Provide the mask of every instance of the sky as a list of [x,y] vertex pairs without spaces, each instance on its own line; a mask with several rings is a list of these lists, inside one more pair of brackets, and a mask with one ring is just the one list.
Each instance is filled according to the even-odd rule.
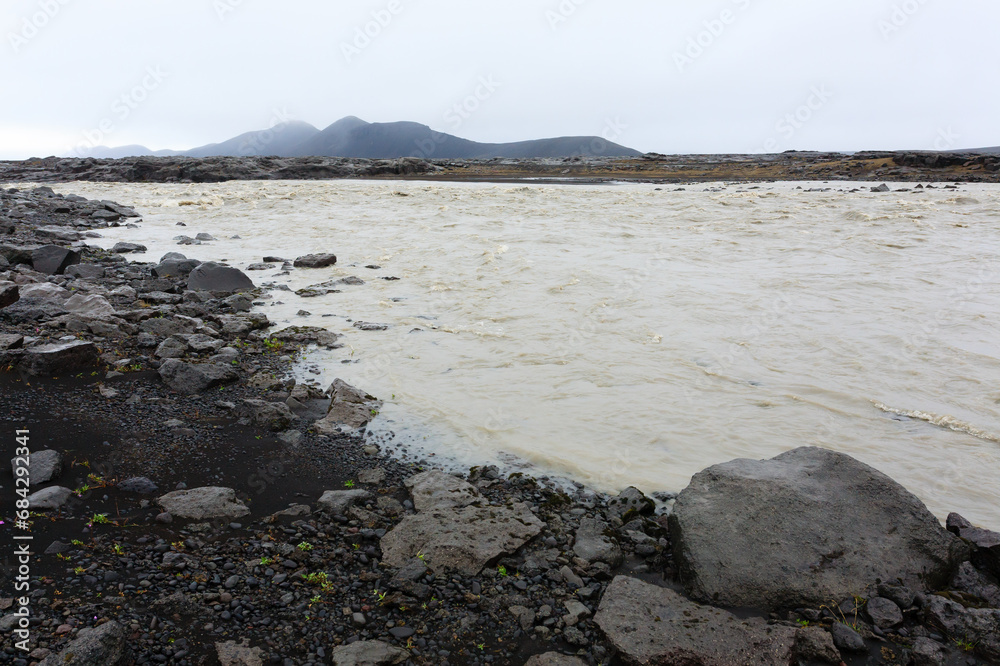
[[1000,3],[992,0],[841,0],[837,2],[758,0],[350,0],[5,0],[0,20],[0,71],[4,95],[0,110],[0,159],[67,154],[88,146],[141,144],[154,149],[187,149],[293,119],[324,127],[348,114],[373,122],[412,120],[474,141],[499,142],[567,135],[598,135],[639,150],[664,153],[780,152],[785,150],[954,149],[1000,145],[1000,39]]

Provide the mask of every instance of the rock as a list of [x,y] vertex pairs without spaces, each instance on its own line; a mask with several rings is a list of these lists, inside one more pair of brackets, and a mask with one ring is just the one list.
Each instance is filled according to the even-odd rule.
[[155,277],[161,278],[172,277],[182,277],[189,276],[191,272],[203,263],[197,260],[183,258],[185,259],[165,259],[151,269],[151,274]]
[[370,493],[367,490],[361,489],[327,491],[318,499],[317,504],[318,508],[329,512],[334,515],[344,515],[349,507],[358,502],[370,497]]
[[157,504],[173,516],[196,520],[202,520],[214,518],[236,518],[249,514],[249,509],[237,499],[234,489],[218,487],[202,487],[198,488],[175,491],[162,496],[157,499]]
[[384,470],[380,468],[374,468],[370,469],[360,470],[358,473],[358,481],[362,483],[373,485],[378,485],[384,482],[386,477],[386,474]]
[[[39,450],[30,453],[27,466],[28,470],[27,477],[31,485],[45,483],[58,477],[62,472],[62,454],[54,450]],[[19,476],[17,470],[23,466],[23,458],[13,458],[11,462],[15,478]]]
[[107,319],[115,314],[115,309],[103,296],[92,294],[87,295],[81,294],[75,294],[65,301],[63,306],[67,311],[80,317],[92,319]]
[[19,286],[16,284],[8,282],[0,282],[0,309],[7,307],[17,302],[20,298],[20,293]]
[[271,402],[255,399],[245,399],[242,406],[242,410],[256,425],[269,428],[277,433],[288,429],[294,416],[288,406],[282,402]]
[[983,573],[978,570],[969,562],[963,562],[951,583],[951,588],[981,599],[991,607],[1000,608],[1000,586],[995,584]]
[[382,405],[381,401],[339,379],[335,379],[328,392],[332,397],[330,407],[325,417],[315,422],[313,428],[317,433],[329,435],[333,434],[356,431],[364,427]]
[[402,663],[409,658],[409,653],[405,650],[390,645],[380,641],[357,641],[348,645],[339,646],[331,650],[332,666],[391,666]]
[[301,326],[297,327],[289,327],[272,335],[270,339],[275,339],[286,342],[293,342],[302,344],[313,343],[328,349],[335,349],[340,346],[337,342],[340,336],[328,330],[317,327]]
[[235,312],[248,312],[252,309],[253,303],[252,299],[243,294],[236,294],[223,300],[223,304]]
[[655,503],[640,491],[633,487],[629,487],[608,502],[608,514],[619,518],[626,522],[636,515],[652,515],[655,510]]
[[357,321],[352,324],[356,328],[363,331],[383,331],[388,330],[389,326],[388,324],[373,323],[369,322]]
[[85,264],[76,264],[68,267],[65,271],[66,275],[80,279],[91,280],[104,278],[106,272],[105,268],[99,265]]
[[219,661],[221,666],[263,666],[265,654],[261,648],[239,645],[234,641],[230,641],[223,643],[216,643],[215,646]]
[[929,638],[923,637],[918,637],[913,642],[912,648],[911,652],[914,666],[943,666],[947,663],[948,657],[948,651],[945,646]]
[[940,586],[949,580],[966,553],[965,545],[946,531],[918,499],[889,477],[847,455],[807,446],[764,461],[738,460],[708,468],[693,477],[692,482],[678,497],[669,521],[673,549],[681,580],[694,598],[726,606],[775,609],[818,605],[850,596],[856,591],[886,580],[921,589]]
[[139,494],[150,495],[154,494],[158,489],[157,485],[152,481],[146,477],[131,477],[122,481],[117,484],[118,489],[125,492],[130,492]]
[[22,369],[34,376],[47,375],[67,374],[74,371],[95,366],[99,358],[97,347],[92,342],[80,341],[71,341],[26,348],[21,365]]
[[38,491],[28,496],[27,501],[30,509],[40,511],[60,509],[68,500],[72,494],[71,490],[65,487],[53,486]]
[[798,660],[808,663],[813,662],[822,662],[836,665],[842,663],[842,657],[835,645],[831,634],[823,628],[817,627],[804,627],[797,630],[795,641],[795,653]]
[[434,469],[408,478],[404,481],[404,485],[410,490],[415,509],[419,511],[432,510],[442,508],[458,508],[466,506],[481,500],[479,491],[470,484],[449,474]]
[[525,664],[525,666],[586,666],[587,663],[576,657],[563,655],[555,652],[550,652],[540,655],[532,656]]
[[213,262],[201,263],[197,268],[192,270],[188,278],[187,289],[194,291],[206,291],[216,293],[230,293],[255,289],[251,279],[238,269]]
[[337,257],[332,254],[309,254],[295,259],[293,265],[298,268],[312,268],[317,269],[335,265],[337,261]]
[[880,597],[874,597],[869,599],[865,606],[865,610],[869,618],[875,626],[883,630],[887,630],[897,626],[903,622],[903,616],[899,606],[891,600]]
[[154,353],[157,358],[166,359],[179,359],[184,357],[188,351],[188,343],[179,335],[173,335],[160,343]]
[[24,337],[19,334],[0,334],[0,351],[4,351],[22,348]]
[[119,254],[138,253],[143,253],[147,251],[147,247],[141,244],[126,242],[118,242],[113,247],[111,252]]
[[776,625],[769,627],[762,618],[740,619],[726,611],[693,603],[672,590],[655,586],[630,577],[618,576],[611,583],[604,594],[594,621],[629,664],[688,664],[702,666],[726,666],[742,664],[792,665],[795,629]]
[[197,236],[194,238],[199,241],[206,242],[216,241],[214,237],[207,233],[202,232],[195,235]]
[[563,603],[567,611],[563,617],[564,621],[567,626],[574,626],[582,619],[588,618],[591,614],[590,610],[582,603],[574,599],[570,599]]
[[275,264],[265,263],[252,263],[247,266],[246,271],[257,271],[270,270],[275,268]]
[[195,394],[217,386],[235,381],[239,378],[239,373],[230,366],[211,364],[192,364],[173,359],[168,359],[163,362],[158,372],[162,381],[172,389],[180,393]]
[[840,622],[835,622],[831,629],[831,633],[834,644],[837,648],[851,652],[863,652],[867,649],[864,640],[855,630]]
[[960,604],[940,596],[930,594],[924,607],[924,622],[929,626],[939,629],[951,640],[971,647],[974,653],[987,659],[1000,661],[1000,610],[992,609],[966,608]]
[[573,550],[576,555],[587,562],[605,562],[614,569],[623,563],[623,555],[619,546],[609,537],[605,533],[608,528],[607,524],[602,521],[591,518],[582,518],[576,533]]
[[542,530],[543,524],[524,503],[515,503],[508,507],[484,506],[431,510],[407,516],[381,540],[384,560],[389,566],[402,567],[419,553],[425,555],[436,572],[446,573],[453,572],[471,576],[477,575],[485,566],[503,554],[513,553]]
[[884,183],[879,186],[870,188],[872,193],[881,193],[890,192],[890,189],[888,185]]
[[110,621],[95,628],[84,628],[80,630],[78,637],[57,654],[49,654],[38,666],[124,666],[131,663],[131,650],[126,629],[115,621]]
[[192,334],[196,326],[195,321],[182,317],[156,317],[142,321],[139,325],[139,330],[142,332],[150,333],[158,337],[163,338],[179,334]]
[[46,283],[29,284],[20,286],[20,297],[26,299],[35,299],[45,301],[49,301],[62,303],[70,296],[70,292],[54,284],[45,282]]
[[972,548],[972,561],[978,567],[984,569],[1000,580],[1000,533],[985,529],[974,527],[968,520],[956,513],[951,513],[947,519],[947,529],[967,542]]
[[32,251],[32,265],[35,271],[48,275],[63,274],[66,268],[71,265],[80,263],[81,257],[79,252],[63,248],[56,245],[44,245]]

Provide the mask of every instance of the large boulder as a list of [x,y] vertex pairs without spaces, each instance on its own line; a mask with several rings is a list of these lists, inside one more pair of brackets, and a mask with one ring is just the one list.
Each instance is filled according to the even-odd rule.
[[586,662],[577,657],[564,655],[554,652],[549,652],[539,655],[532,656],[525,664],[525,666],[586,666]]
[[9,282],[0,282],[0,309],[4,308],[17,302],[20,298],[20,292],[17,284]]
[[336,647],[331,651],[332,665],[337,666],[392,666],[403,663],[409,658],[409,653],[405,650],[380,641],[357,641],[350,644]]
[[20,288],[20,297],[26,299],[34,299],[40,301],[49,301],[62,303],[71,295],[69,291],[55,284],[45,282],[22,285]]
[[957,602],[934,595],[930,595],[924,608],[925,623],[942,631],[951,641],[968,646],[977,654],[993,663],[1000,663],[1000,610],[994,609],[967,608]]
[[769,626],[763,618],[742,619],[724,610],[691,602],[677,592],[625,576],[617,576],[605,591],[594,621],[629,664],[678,664],[704,666],[725,666],[759,664],[775,666],[794,663],[795,628],[780,626]]
[[106,269],[102,266],[93,264],[77,264],[66,268],[65,274],[72,277],[86,280],[99,279],[104,277],[106,273]]
[[335,379],[328,392],[331,397],[331,402],[326,417],[314,423],[314,429],[317,433],[326,435],[355,432],[365,427],[369,421],[378,411],[382,403],[376,398],[354,387],[339,379]]
[[432,470],[407,478],[403,484],[409,489],[416,511],[422,511],[445,508],[458,508],[466,506],[481,500],[480,493],[474,486],[463,480],[441,471]]
[[303,268],[323,268],[337,264],[337,256],[327,253],[320,254],[310,254],[296,258],[293,263],[294,267]]
[[967,519],[956,513],[951,513],[947,519],[947,527],[949,531],[966,541],[972,548],[972,561],[978,566],[988,571],[995,577],[1000,579],[1000,533],[973,526]]
[[99,356],[97,347],[91,342],[76,340],[27,348],[20,367],[29,374],[37,376],[46,375],[64,374],[85,368],[90,368],[97,364]]
[[249,509],[236,498],[236,494],[233,489],[220,487],[203,487],[174,491],[158,498],[157,502],[162,508],[173,516],[183,518],[197,520],[203,520],[215,518],[236,518],[249,514]]
[[32,265],[35,271],[49,275],[63,274],[66,268],[71,265],[80,263],[81,257],[79,252],[54,245],[44,245],[32,251]]
[[228,293],[251,290],[255,287],[252,280],[244,273],[238,269],[213,262],[206,262],[199,265],[189,273],[187,287],[191,291],[204,291],[216,293]]
[[614,568],[622,564],[624,558],[622,551],[618,544],[608,535],[609,525],[603,521],[586,517],[581,519],[580,524],[575,535],[573,551],[576,556],[588,562],[603,562]]
[[33,510],[39,511],[56,510],[62,507],[69,499],[72,495],[72,491],[68,488],[57,486],[52,486],[35,492],[27,497],[28,507]]
[[849,456],[820,448],[799,448],[766,461],[738,460],[714,466],[695,475],[687,488],[679,494],[669,521],[674,553],[683,583],[693,598],[725,606],[775,609],[816,605],[847,597],[881,581],[894,581],[916,589],[935,588],[946,583],[968,553],[963,543],[945,530],[919,499],[887,476]]
[[39,666],[121,666],[132,663],[130,646],[126,629],[115,621],[110,621],[95,628],[85,628],[80,630],[78,637],[59,653],[52,653],[40,662]]
[[215,644],[217,655],[221,666],[263,666],[265,654],[261,648],[238,644],[234,641],[228,641],[223,643],[221,642]]
[[80,317],[91,319],[105,319],[115,314],[115,309],[104,296],[93,294],[75,294],[64,302],[63,306],[67,311]]
[[326,511],[334,515],[344,515],[350,507],[356,503],[367,499],[371,497],[371,493],[363,489],[350,489],[346,490],[336,490],[326,491],[317,501],[318,510]]
[[295,416],[284,402],[272,402],[256,399],[244,399],[241,411],[256,425],[268,428],[276,432],[287,430]]
[[24,464],[24,458],[15,457],[11,460],[12,470],[15,477],[19,476],[18,469],[22,467],[28,467],[27,478],[32,485],[45,483],[56,478],[62,473],[63,465],[62,454],[54,450],[40,450],[31,452],[28,458],[27,465]]
[[189,276],[191,272],[199,266],[203,262],[193,259],[166,259],[151,269],[151,274],[155,277],[161,278],[172,277],[182,277]]
[[193,394],[200,393],[211,388],[236,381],[239,377],[239,373],[231,366],[219,364],[196,364],[186,363],[172,358],[164,361],[158,371],[161,380],[172,389],[180,393]]
[[515,503],[508,507],[488,506],[472,506],[431,510],[408,516],[381,540],[385,564],[401,569],[421,553],[436,572],[473,576],[501,555],[513,553],[542,530],[543,524],[524,503]]
[[121,254],[136,253],[143,253],[147,251],[147,247],[141,244],[126,242],[118,242],[113,247],[111,252]]

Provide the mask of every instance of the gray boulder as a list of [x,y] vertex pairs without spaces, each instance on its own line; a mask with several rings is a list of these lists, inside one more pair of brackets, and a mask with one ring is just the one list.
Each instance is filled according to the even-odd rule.
[[79,252],[54,245],[44,245],[32,251],[32,265],[35,271],[49,275],[62,274],[68,266],[80,263],[81,256]]
[[28,496],[27,500],[30,509],[39,511],[54,510],[61,508],[68,500],[72,494],[71,490],[65,487],[53,486],[38,491]]
[[147,247],[141,244],[126,242],[118,242],[113,247],[111,252],[121,254],[136,253],[142,253],[147,251]]
[[835,647],[850,652],[863,652],[868,650],[864,640],[860,634],[852,628],[841,622],[835,622],[831,628],[831,634]]
[[679,495],[670,520],[672,543],[681,578],[693,598],[726,606],[774,609],[815,605],[846,597],[880,581],[895,581],[916,589],[936,588],[948,581],[968,552],[962,543],[942,527],[921,501],[889,477],[849,456],[821,448],[799,448],[766,461],[738,460],[712,467],[694,476],[690,485]]
[[162,381],[172,389],[180,393],[193,394],[200,393],[211,388],[236,381],[239,377],[239,373],[230,366],[211,364],[195,364],[187,363],[174,359],[168,359],[163,362],[158,372]]
[[921,637],[917,637],[913,642],[911,653],[913,658],[913,662],[914,666],[944,666],[948,660],[948,649],[943,645],[929,638]]
[[515,503],[509,507],[483,506],[431,510],[408,516],[381,540],[385,563],[396,568],[403,567],[419,554],[423,554],[436,572],[447,573],[453,572],[470,576],[477,575],[485,566],[504,554],[512,554],[541,531],[543,524],[524,503]]
[[115,621],[110,621],[98,627],[81,629],[77,638],[58,654],[52,653],[40,662],[39,666],[124,666],[132,662],[127,630]]
[[392,666],[403,663],[409,658],[409,653],[405,650],[380,641],[357,641],[348,645],[338,646],[331,651],[332,665],[337,666]]
[[1000,533],[974,526],[962,516],[956,513],[951,513],[947,519],[947,527],[949,531],[966,541],[972,548],[972,561],[979,567],[989,572],[1000,580]]
[[87,295],[81,294],[75,294],[64,302],[63,306],[67,311],[80,317],[91,319],[105,319],[115,315],[115,309],[103,296],[92,294]]
[[157,503],[167,512],[176,517],[198,520],[217,518],[236,518],[249,514],[250,510],[236,498],[236,494],[233,489],[220,487],[202,487],[171,492],[158,498]]
[[244,399],[242,409],[243,413],[256,425],[268,428],[276,432],[287,430],[295,416],[284,402],[272,402],[256,399]]
[[606,533],[609,527],[605,522],[591,518],[583,518],[576,532],[573,550],[576,556],[588,562],[604,562],[615,568],[623,563],[623,555],[621,549]]
[[21,334],[0,334],[0,351],[4,351],[18,349],[23,346],[24,338]]
[[880,597],[872,597],[865,605],[865,611],[872,623],[880,629],[887,630],[897,626],[903,622],[903,615],[898,605],[892,601],[888,599]]
[[34,376],[47,375],[66,374],[80,369],[93,367],[97,364],[99,356],[97,348],[92,342],[80,341],[56,343],[27,348],[21,363],[21,369]]
[[192,259],[167,259],[152,268],[151,272],[154,277],[162,278],[169,277],[182,277],[189,276],[191,272],[197,268],[202,262]]
[[234,641],[228,641],[224,643],[216,643],[215,646],[218,658],[221,666],[263,666],[265,654],[261,648],[247,646],[238,644]]
[[118,483],[117,488],[122,491],[146,495],[152,495],[159,489],[153,481],[146,477],[130,477]]
[[9,282],[0,282],[0,309],[7,307],[17,302],[20,298],[20,291],[17,284]]
[[244,273],[236,268],[212,262],[205,262],[193,269],[188,276],[187,289],[194,291],[206,291],[216,293],[230,293],[255,289],[251,279]]
[[298,268],[312,268],[316,269],[331,266],[337,263],[337,259],[336,255],[324,253],[325,254],[311,254],[299,257],[295,259],[293,265]]
[[26,299],[35,299],[40,301],[63,302],[70,296],[70,292],[57,285],[47,282],[23,285],[20,288],[20,297]]
[[363,428],[379,409],[382,403],[374,397],[346,383],[339,379],[335,379],[328,392],[331,396],[330,406],[326,416],[322,419],[314,423],[313,429],[319,434],[329,435],[338,433],[353,432]]
[[68,267],[65,271],[66,275],[80,279],[99,279],[104,277],[106,272],[105,268],[99,265],[87,264],[79,264]]
[[327,511],[334,515],[343,515],[347,513],[348,508],[358,502],[369,498],[371,495],[367,490],[361,489],[351,489],[349,490],[333,490],[324,492],[317,502],[317,509]]
[[525,666],[586,666],[587,663],[576,657],[564,655],[554,652],[550,652],[540,655],[532,656],[525,664]]
[[154,317],[141,322],[139,326],[140,332],[150,333],[160,338],[166,338],[173,335],[182,334],[191,334],[197,326],[194,321],[183,317]]
[[655,503],[640,491],[632,486],[624,490],[616,497],[611,499],[608,503],[607,512],[609,516],[613,516],[625,520],[630,519],[637,515],[650,515],[654,513],[655,509]]
[[407,478],[403,484],[409,489],[416,510],[421,511],[445,508],[458,508],[466,506],[481,500],[480,492],[470,484],[452,475],[436,470],[432,470]]
[[[40,450],[31,452],[26,466],[28,470],[27,478],[32,485],[45,483],[59,477],[62,472],[63,459],[62,454],[54,450]],[[11,462],[14,476],[18,476],[17,469],[25,466],[22,458],[13,458]]]
[[794,661],[795,628],[781,626],[769,626],[763,618],[741,619],[726,611],[694,603],[672,590],[652,585],[631,577],[617,576],[606,590],[594,621],[629,664],[688,664],[702,666],[729,666],[741,664],[791,665]]
[[951,640],[970,646],[974,653],[986,659],[1000,661],[1000,610],[990,609],[967,608],[958,603],[937,595],[930,595],[924,608],[924,623],[939,629]]

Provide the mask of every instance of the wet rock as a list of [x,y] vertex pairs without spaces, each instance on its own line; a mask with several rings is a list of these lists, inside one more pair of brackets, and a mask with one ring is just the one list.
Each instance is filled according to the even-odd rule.
[[1000,660],[1000,610],[990,609],[966,608],[960,604],[940,596],[930,595],[924,608],[925,623],[942,631],[950,640],[962,643],[971,647],[974,653],[987,659]]
[[388,330],[389,326],[388,324],[373,323],[369,322],[358,321],[353,323],[353,326],[363,331],[383,331]]
[[118,489],[125,492],[129,492],[146,495],[151,495],[157,492],[158,488],[156,484],[146,477],[131,477],[122,481],[117,484]]
[[80,341],[56,343],[27,348],[20,368],[34,376],[65,374],[85,368],[90,368],[97,364],[99,356],[97,348],[92,342]]
[[271,338],[285,342],[293,342],[301,344],[305,344],[312,343],[328,349],[335,349],[340,346],[338,343],[339,335],[328,330],[317,327],[301,326],[285,328],[271,336]]
[[224,643],[216,643],[215,646],[218,658],[221,666],[263,666],[265,654],[261,648],[247,646],[246,644],[240,645],[233,641],[229,641]]
[[337,378],[333,383],[328,392],[331,396],[331,404],[326,416],[322,419],[314,423],[313,428],[317,433],[326,435],[353,432],[363,428],[376,413],[381,406],[381,401]]
[[5,308],[17,302],[20,298],[20,291],[18,285],[10,282],[0,282],[0,309]]
[[865,609],[867,615],[874,625],[883,630],[888,630],[901,624],[903,620],[903,616],[899,606],[891,600],[880,597],[875,597],[868,600]]
[[13,458],[11,462],[13,473],[16,479],[19,475],[18,468],[27,467],[27,478],[32,485],[45,483],[59,477],[62,472],[63,466],[62,454],[54,450],[40,450],[31,452],[26,466],[23,458]]
[[92,294],[87,295],[81,294],[75,294],[65,301],[63,307],[69,312],[77,316],[92,319],[107,319],[115,314],[115,309],[103,296]]
[[951,583],[951,589],[965,593],[982,600],[992,607],[1000,608],[1000,586],[996,585],[983,573],[978,570],[969,562],[963,562]]
[[349,507],[370,497],[370,493],[367,490],[359,489],[327,491],[317,501],[318,509],[327,511],[334,515],[344,515]]
[[161,278],[172,277],[184,277],[189,276],[191,272],[197,268],[202,262],[198,260],[182,258],[183,259],[167,259],[162,261],[151,269],[151,274],[155,277]]
[[480,492],[470,484],[454,476],[438,470],[432,470],[407,478],[403,484],[409,489],[416,510],[421,511],[445,508],[458,508],[466,506],[481,500]]
[[390,645],[380,641],[357,641],[348,645],[344,645],[334,648],[331,652],[332,665],[337,666],[391,666],[402,663],[409,658],[409,653],[405,650]]
[[65,271],[66,275],[80,279],[89,280],[97,280],[105,277],[106,269],[102,266],[90,264],[76,264],[68,267]]
[[855,630],[840,622],[835,622],[831,628],[831,635],[835,646],[841,650],[845,650],[851,652],[863,652],[867,649],[864,640]]
[[143,253],[147,251],[147,247],[141,244],[126,242],[118,242],[112,247],[112,252],[118,254],[139,253]]
[[172,515],[178,517],[196,520],[202,520],[214,518],[237,518],[249,514],[249,509],[237,499],[234,489],[218,487],[204,487],[175,491],[162,496],[157,499],[157,504]]
[[242,411],[257,425],[268,428],[276,432],[287,430],[294,416],[288,406],[282,402],[271,402],[255,399],[245,399],[242,404]]
[[566,626],[575,626],[581,620],[590,616],[591,612],[584,604],[574,599],[570,599],[563,603],[567,612],[563,617]]
[[835,645],[831,634],[823,628],[817,627],[805,627],[797,630],[795,641],[795,653],[798,660],[808,663],[815,662],[838,664],[842,663],[842,657]]
[[24,340],[24,336],[17,334],[0,334],[0,351],[4,351],[22,348]]
[[776,665],[793,663],[794,628],[780,626],[768,626],[765,620],[758,618],[742,620],[723,610],[693,603],[672,590],[655,586],[629,577],[617,576],[604,594],[594,621],[630,664],[698,664],[704,666],[759,663]]
[[381,540],[384,560],[389,566],[402,567],[420,553],[424,555],[436,572],[476,575],[488,564],[503,554],[514,553],[530,539],[540,533],[543,524],[523,503],[514,503],[509,507],[485,506],[472,506],[456,509],[439,509],[408,516]]
[[131,663],[131,650],[126,629],[115,621],[110,621],[95,628],[87,628],[81,629],[77,638],[58,654],[50,654],[38,666],[124,666]]
[[38,491],[28,496],[27,500],[30,509],[39,511],[54,510],[61,508],[69,499],[72,495],[72,491],[64,487],[53,486]]
[[294,267],[299,268],[311,268],[316,269],[328,267],[336,264],[337,260],[336,256],[332,254],[311,254],[296,258],[293,263]]
[[958,513],[951,513],[947,519],[947,529],[961,538],[972,546],[972,560],[975,565],[985,570],[1000,580],[1000,533],[976,527]]
[[881,193],[890,192],[890,189],[888,185],[884,183],[879,186],[870,188],[872,193]]
[[48,275],[54,275],[63,274],[66,268],[71,265],[80,263],[81,257],[79,252],[54,245],[44,245],[32,251],[32,265],[35,271]]
[[550,652],[540,655],[532,656],[525,664],[525,666],[586,666],[587,663],[576,657],[564,655],[554,652]]
[[172,389],[180,393],[195,394],[239,379],[239,373],[230,366],[213,364],[195,364],[187,363],[174,359],[166,359],[159,369],[158,373],[164,383]]
[[591,518],[583,518],[576,532],[573,551],[578,557],[589,562],[604,562],[613,568],[620,566],[623,561],[623,555],[619,546],[606,533],[609,527],[605,522]]
[[633,487],[629,487],[608,502],[608,514],[617,517],[626,521],[636,515],[652,515],[655,510],[655,503],[640,491]]
[[216,293],[230,293],[255,289],[251,279],[238,269],[213,262],[206,262],[191,271],[188,278],[187,289],[195,291],[206,291]]
[[929,638],[923,637],[918,637],[913,642],[912,648],[911,652],[914,666],[943,666],[947,663],[948,657],[948,651],[945,646]]
[[680,494],[669,520],[674,554],[682,581],[694,598],[734,607],[782,608],[817,605],[848,596],[880,580],[892,580],[921,590],[947,583],[966,553],[965,545],[943,529],[923,503],[892,479],[844,454],[818,448],[799,448],[766,461],[738,460],[712,467],[694,476],[690,485]]

